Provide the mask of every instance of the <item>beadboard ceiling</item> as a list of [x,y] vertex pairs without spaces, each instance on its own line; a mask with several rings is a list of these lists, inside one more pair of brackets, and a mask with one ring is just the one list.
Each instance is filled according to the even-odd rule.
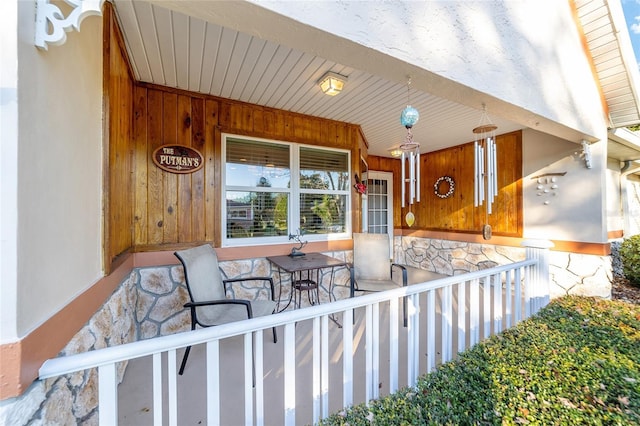
[[[360,125],[369,144],[369,154],[388,157],[388,150],[403,141],[407,131],[399,124],[400,111],[409,103],[421,113],[420,119],[413,129],[414,140],[420,143],[422,152],[428,152],[473,141],[472,129],[478,125],[481,117],[480,105],[475,109],[413,89],[408,90],[406,82],[396,82],[333,62],[308,52],[298,50],[173,10],[163,7],[162,2],[152,3],[141,0],[113,0],[135,76],[140,81],[326,118]],[[316,81],[327,71],[332,71],[349,77],[343,93],[332,97],[322,94]],[[505,133],[523,128],[523,126],[489,113],[491,119],[498,127],[498,133]],[[639,109],[635,103],[630,109],[637,114]],[[620,111],[625,119],[629,118],[629,112]],[[618,110],[611,107],[613,120]]]

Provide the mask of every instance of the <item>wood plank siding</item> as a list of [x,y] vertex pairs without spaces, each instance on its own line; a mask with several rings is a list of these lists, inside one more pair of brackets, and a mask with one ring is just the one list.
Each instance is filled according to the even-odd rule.
[[[491,215],[486,214],[486,204],[474,208],[473,176],[474,162],[473,142],[466,144],[421,155],[421,201],[410,207],[401,208],[401,164],[399,160],[381,157],[368,156],[369,170],[394,172],[394,227],[408,229],[403,217],[411,210],[417,219],[411,229],[472,233],[481,233],[482,227],[485,223],[490,224],[494,235],[521,237],[523,228],[522,169],[522,133],[518,131],[496,136],[498,171],[498,182],[499,192],[493,205],[493,211]],[[453,195],[447,198],[441,198],[435,195],[434,184],[441,176],[449,176],[455,181],[455,189]]]
[[[119,255],[129,252],[170,250],[208,241],[219,247],[222,239],[221,230],[222,170],[224,162],[221,156],[221,135],[224,133],[351,150],[352,175],[360,172],[360,157],[366,158],[370,170],[389,171],[394,173],[394,228],[408,228],[403,219],[409,208],[400,208],[400,160],[367,155],[367,142],[358,124],[345,123],[134,81],[121,38],[110,4],[106,2],[105,49],[105,192],[105,268],[107,274],[116,265]],[[469,144],[421,155],[421,202],[412,206],[417,221],[411,229],[440,230],[451,232],[480,233],[483,223],[491,223],[495,235],[522,236],[522,161],[521,132],[497,136],[500,191],[491,216],[486,216],[484,207],[474,208],[473,203],[473,145]],[[204,167],[194,173],[174,174],[158,168],[152,160],[152,151],[164,144],[187,145],[199,151],[204,157]],[[455,181],[455,192],[450,198],[442,199],[434,195],[433,184],[439,176],[451,176]],[[353,231],[361,228],[360,197],[354,190],[351,205]]]

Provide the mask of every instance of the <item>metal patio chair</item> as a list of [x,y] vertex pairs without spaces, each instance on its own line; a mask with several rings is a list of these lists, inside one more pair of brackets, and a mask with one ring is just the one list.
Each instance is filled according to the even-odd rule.
[[[353,262],[350,269],[350,296],[354,297],[356,292],[375,292],[388,290],[408,285],[407,267],[391,262],[389,234],[353,233]],[[403,298],[403,324],[407,327],[406,298]]]
[[[179,251],[174,253],[183,265],[186,284],[191,301],[183,306],[190,309],[191,317],[191,329],[195,330],[197,326],[208,327],[271,314],[275,312],[277,304],[274,298],[274,285],[271,277],[248,277],[232,279],[223,279],[216,253],[211,245],[207,244],[197,247]],[[270,300],[250,300],[231,298],[227,297],[228,286],[246,281],[260,281],[269,282]],[[179,372],[182,376],[191,347],[189,346],[185,351]],[[275,326],[273,332],[274,343],[278,342]]]

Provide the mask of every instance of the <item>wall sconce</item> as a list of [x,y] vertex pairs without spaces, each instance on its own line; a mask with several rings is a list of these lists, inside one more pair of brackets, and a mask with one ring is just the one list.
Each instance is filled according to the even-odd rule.
[[327,71],[318,81],[319,85],[324,94],[331,96],[335,96],[341,92],[343,88],[345,83],[348,79],[347,77],[330,71]]

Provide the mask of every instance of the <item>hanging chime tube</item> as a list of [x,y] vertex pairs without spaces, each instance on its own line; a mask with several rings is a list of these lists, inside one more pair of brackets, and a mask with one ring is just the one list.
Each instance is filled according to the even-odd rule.
[[416,149],[416,168],[417,172],[416,177],[417,175],[416,182],[416,201],[420,203],[420,154],[419,145]]
[[415,197],[415,153],[412,151],[409,156],[410,166],[409,165],[410,173],[410,178],[409,182],[410,188],[409,187],[410,195],[410,204],[413,204]]
[[401,194],[401,198],[402,202],[401,203],[401,207],[405,208],[405,184],[406,186],[405,177],[405,153],[403,150],[401,157],[402,168],[401,177],[401,187],[402,185]]

